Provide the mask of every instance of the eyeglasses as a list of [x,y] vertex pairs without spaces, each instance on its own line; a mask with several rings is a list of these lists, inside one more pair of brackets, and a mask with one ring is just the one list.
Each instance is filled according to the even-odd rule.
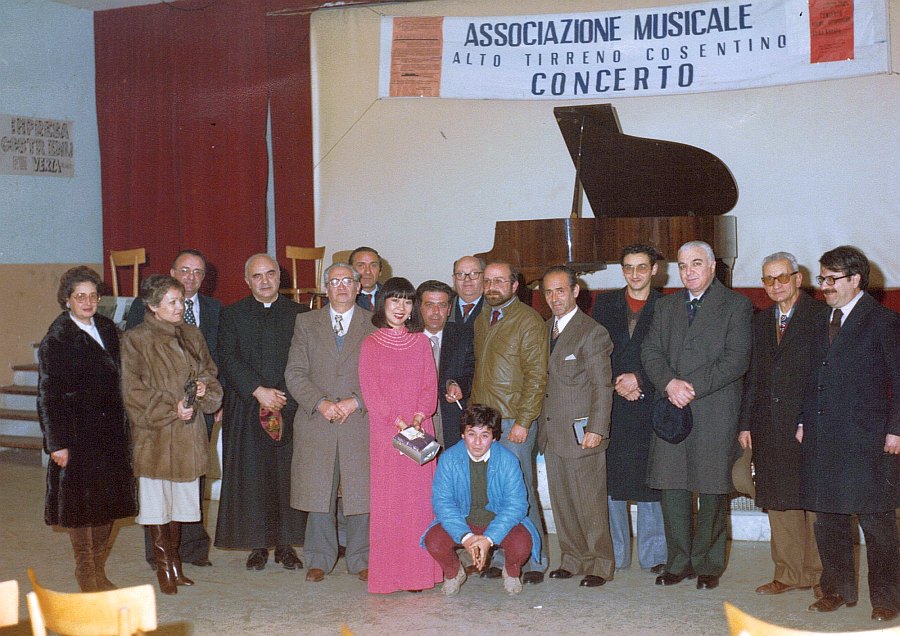
[[92,303],[97,303],[100,299],[100,295],[96,293],[92,293],[88,294],[84,293],[78,293],[76,294],[72,294],[70,298],[74,299],[77,303],[81,304],[89,302]]
[[344,277],[339,279],[335,278],[328,280],[327,283],[331,288],[336,288],[342,285],[348,287],[355,282],[353,278],[349,277]]
[[510,279],[500,278],[495,278],[491,279],[484,279],[484,287],[493,287],[495,286],[502,287],[510,283]]
[[790,273],[783,273],[779,275],[775,276],[763,276],[761,280],[765,286],[773,286],[776,280],[783,285],[789,283],[790,277],[800,272],[797,271]]
[[821,286],[821,285],[834,286],[835,282],[838,280],[850,277],[853,275],[851,274],[840,276],[817,276],[816,279],[817,284]]
[[475,271],[466,273],[460,272],[455,272],[453,275],[455,279],[460,281],[467,280],[477,280],[482,276],[483,272],[481,271]]
[[637,265],[622,265],[622,269],[626,274],[630,274],[636,272],[640,274],[644,274],[650,271],[651,266],[645,263],[642,263]]
[[179,273],[184,276],[192,275],[199,278],[205,275],[205,270],[196,268],[194,269],[186,267],[182,267],[175,270]]

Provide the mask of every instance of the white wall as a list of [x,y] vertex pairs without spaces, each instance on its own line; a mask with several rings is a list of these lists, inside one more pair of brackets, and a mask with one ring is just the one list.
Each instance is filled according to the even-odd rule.
[[95,102],[93,16],[91,12],[44,0],[3,0],[0,4],[0,113],[33,117],[74,120],[74,152],[75,176],[70,178],[0,175],[0,264],[102,262],[102,226],[99,146]]
[[[551,110],[558,105],[610,101],[617,110],[624,133],[691,144],[712,152],[729,166],[739,186],[739,202],[731,213],[738,218],[738,257],[733,278],[736,286],[759,287],[759,264],[764,256],[777,250],[790,250],[815,274],[820,253],[843,242],[861,246],[875,266],[873,286],[900,287],[900,265],[891,243],[900,236],[900,79],[893,74],[748,90],[690,95],[583,101],[472,101],[429,99],[377,99],[379,15],[491,15],[602,11],[635,7],[626,0],[497,0],[493,2],[440,1],[320,11],[313,14],[316,143],[317,241],[333,252],[363,244],[375,246],[392,264],[394,273],[407,276],[416,283],[427,278],[448,279],[452,261],[460,255],[490,250],[496,220],[566,217],[570,208],[574,170]],[[585,278],[591,288],[618,287],[622,276],[616,268]],[[890,0],[892,34],[900,35],[900,0]],[[678,285],[676,270],[670,265],[667,285]],[[646,7],[674,3],[666,0],[638,3]],[[896,69],[900,56],[894,48],[891,62]]]

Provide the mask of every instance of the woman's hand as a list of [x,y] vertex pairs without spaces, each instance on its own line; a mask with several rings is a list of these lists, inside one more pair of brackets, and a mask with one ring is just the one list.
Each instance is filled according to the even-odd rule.
[[61,468],[65,468],[68,462],[69,456],[67,447],[66,449],[60,449],[51,453],[50,456],[53,461]]
[[190,421],[193,419],[194,409],[193,407],[185,407],[183,398],[177,404],[176,409],[178,418],[184,421]]
[[196,392],[196,397],[201,398],[205,395],[207,387],[206,383],[201,381],[197,381],[196,384],[197,389]]
[[408,425],[403,418],[398,416],[394,423],[397,428],[398,432],[403,430],[409,427],[409,423]]

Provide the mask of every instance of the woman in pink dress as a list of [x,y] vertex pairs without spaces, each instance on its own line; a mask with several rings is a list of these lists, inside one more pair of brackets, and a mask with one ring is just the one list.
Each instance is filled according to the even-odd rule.
[[417,591],[432,587],[444,579],[440,567],[420,545],[420,538],[432,521],[431,490],[435,466],[434,461],[421,466],[392,447],[392,438],[400,430],[412,426],[434,435],[431,415],[436,408],[437,380],[431,342],[422,332],[422,319],[416,306],[414,286],[405,278],[390,278],[378,299],[372,322],[379,329],[363,342],[359,359],[360,383],[370,422],[371,493],[370,502],[370,546],[368,591],[372,593],[389,593],[402,590]]

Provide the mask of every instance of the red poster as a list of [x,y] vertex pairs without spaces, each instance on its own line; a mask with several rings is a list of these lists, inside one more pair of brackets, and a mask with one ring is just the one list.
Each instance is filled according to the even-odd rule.
[[810,50],[810,62],[815,63],[841,61],[854,59],[854,0],[809,0]]
[[390,97],[440,97],[441,73],[441,59],[443,44],[443,17],[395,17],[393,23],[393,34],[391,51]]

